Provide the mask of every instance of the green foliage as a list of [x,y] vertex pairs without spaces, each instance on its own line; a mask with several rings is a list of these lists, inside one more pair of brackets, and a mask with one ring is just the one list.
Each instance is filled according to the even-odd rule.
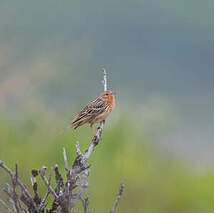
[[[88,195],[90,199],[90,206],[91,212],[102,212],[110,210],[115,200],[120,182],[125,183],[125,191],[118,208],[118,213],[134,212],[139,213],[172,213],[195,213],[204,212],[211,213],[214,209],[214,187],[213,174],[198,174],[177,160],[172,155],[159,151],[151,139],[142,128],[140,131],[140,123],[136,129],[133,123],[120,119],[109,128],[110,123],[106,123],[101,142],[91,157],[89,161],[92,165],[89,180]],[[30,172],[33,168],[38,169],[45,165],[49,168],[54,166],[56,162],[64,174],[63,166],[62,148],[66,147],[70,164],[75,156],[75,143],[78,138],[82,151],[87,148],[91,139],[92,135],[88,127],[84,127],[78,130],[69,130],[63,134],[59,135],[60,130],[55,129],[63,125],[57,117],[53,118],[57,122],[51,123],[45,122],[46,118],[33,117],[29,120],[18,124],[6,119],[2,114],[0,120],[0,138],[1,144],[0,157],[9,167],[13,168],[16,161],[19,164],[20,178],[30,187]],[[0,183],[2,188],[7,178],[3,171],[0,169]],[[41,195],[45,192],[40,185]]]

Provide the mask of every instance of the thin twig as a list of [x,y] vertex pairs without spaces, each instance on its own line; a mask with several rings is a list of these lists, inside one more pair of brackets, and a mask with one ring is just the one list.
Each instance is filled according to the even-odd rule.
[[[102,121],[99,126],[96,134],[96,137],[94,137],[91,143],[89,148],[85,154],[84,157],[86,161],[90,156],[94,149],[96,145],[98,145],[99,142],[101,138],[102,132],[104,126],[104,122]],[[103,80],[102,82],[104,87],[104,91],[107,91],[107,74],[105,69],[103,67],[102,71],[104,76],[103,75]]]
[[15,174],[3,163],[5,162],[0,161],[0,167],[4,169],[10,176],[12,181],[13,187],[13,191],[10,190],[8,186],[8,190],[4,190],[11,198],[12,201],[13,199],[13,205],[14,203],[17,213],[22,212],[24,211],[21,205],[18,197],[15,191],[16,184],[17,186],[18,184],[20,188],[23,196],[21,197],[21,201],[22,199],[23,198],[26,202],[28,199],[29,207],[30,205],[32,209],[36,209],[36,206],[33,200],[33,199],[28,191],[26,186],[18,179],[18,167],[16,163],[15,170]]
[[40,175],[43,181],[54,197],[56,199],[58,199],[58,196],[49,183],[46,177],[45,176],[46,167],[44,166],[43,166],[40,172]]
[[85,199],[81,198],[81,199],[84,211],[84,213],[89,213],[88,210],[89,201],[88,197],[84,198]]
[[124,190],[124,184],[121,183],[120,186],[116,201],[115,202],[115,203],[111,211],[109,212],[111,213],[115,213],[116,208],[119,202]]
[[77,140],[76,145],[76,153],[78,156],[82,156],[82,154],[80,150],[79,142]]
[[[29,200],[32,204],[32,205],[35,209],[36,207],[34,203],[33,199],[27,189],[25,185],[17,178],[17,184],[20,186],[22,193],[26,195]],[[0,167],[2,167],[10,176],[12,180],[14,176],[14,174],[1,160],[0,163]]]
[[34,193],[34,200],[37,205],[39,205],[41,202],[41,200],[38,193],[38,185],[37,180],[36,178],[39,174],[38,170],[33,169],[31,172],[33,177],[33,179],[31,178],[32,185]]
[[73,209],[73,213],[79,213],[74,209]]
[[6,208],[9,213],[13,213],[13,212],[2,199],[0,199],[0,203],[3,204],[1,205],[5,207],[5,210]]
[[104,75],[104,78],[102,82],[104,86],[104,91],[107,91],[107,74],[105,69],[103,68],[102,67],[102,71]]
[[69,167],[67,159],[67,157],[66,153],[65,148],[63,148],[63,152],[64,160],[65,165],[66,173],[69,173]]
[[50,191],[48,189],[41,203],[39,208],[41,209],[39,210],[42,210],[45,203],[50,193]]
[[[89,213],[88,209],[89,201],[87,198],[83,200],[82,198],[86,192],[88,185],[87,178],[89,174],[89,169],[90,165],[86,165],[88,160],[95,148],[99,144],[104,126],[104,122],[100,122],[100,124],[97,130],[96,135],[92,140],[87,151],[83,154],[80,149],[79,142],[76,143],[76,152],[77,156],[74,161],[72,165],[71,169],[69,169],[69,165],[66,153],[65,148],[63,148],[63,154],[66,173],[67,178],[64,182],[57,165],[55,165],[55,175],[56,185],[54,191],[51,185],[52,170],[51,168],[48,180],[45,175],[47,168],[43,166],[40,171],[36,170],[32,170],[33,179],[32,180],[33,189],[34,195],[34,199],[30,194],[26,186],[19,180],[18,175],[18,170],[17,163],[15,169],[15,174],[0,160],[0,166],[10,175],[12,182],[11,188],[8,183],[8,188],[3,190],[7,193],[14,209],[14,210],[8,210],[9,213],[14,213],[12,212],[21,213],[31,212],[36,213],[50,212],[61,213],[69,213],[71,209],[74,211],[73,207],[81,200],[82,200],[84,211],[84,213]],[[47,188],[46,193],[41,201],[38,194],[38,185],[36,177],[39,173],[43,181]],[[123,191],[124,187],[122,183],[115,203],[110,213],[114,213],[117,206]],[[54,199],[51,209],[49,210],[46,209],[47,201],[49,194],[53,195]],[[103,75],[103,85],[104,91],[107,91],[107,74],[105,70],[106,69],[102,69]],[[23,209],[21,205],[21,200],[28,208],[28,210]],[[0,203],[6,207],[4,208],[9,208],[4,201],[0,200]],[[16,193],[17,186],[21,189],[21,193]],[[75,188],[79,189],[74,191]]]
[[18,213],[22,213],[23,211],[19,198],[16,192],[17,183],[18,177],[18,166],[16,162],[15,167],[15,174],[13,174],[12,183],[12,199],[13,199],[16,210]]
[[64,186],[64,182],[62,177],[60,173],[59,172],[58,166],[56,163],[55,168],[55,176],[56,186],[55,191],[58,196],[60,193],[60,188],[63,188]]
[[49,175],[48,182],[49,187],[47,187],[47,190],[45,195],[40,205],[39,209],[42,210],[43,207],[50,193],[50,185],[52,174],[52,169],[51,167]]
[[94,150],[97,145],[98,145],[101,138],[102,133],[104,125],[104,122],[100,122],[100,126],[98,128],[96,135],[96,137],[94,137],[91,143],[89,148],[85,154],[84,157],[86,161],[90,156],[91,154]]

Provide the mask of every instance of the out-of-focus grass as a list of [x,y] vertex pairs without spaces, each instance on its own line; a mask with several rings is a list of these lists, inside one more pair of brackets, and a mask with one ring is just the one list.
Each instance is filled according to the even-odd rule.
[[[214,211],[214,182],[213,174],[197,174],[177,160],[171,155],[159,151],[151,139],[140,126],[140,123],[134,123],[123,119],[119,120],[110,127],[107,121],[100,144],[96,149],[89,161],[92,165],[89,180],[88,195],[90,199],[90,208],[92,212],[102,212],[110,210],[115,200],[120,182],[125,183],[125,191],[118,208],[117,212],[156,213],[181,213],[194,213],[205,212],[210,213]],[[62,122],[57,122],[51,123],[45,122],[45,117],[40,117],[36,116],[27,121],[18,124],[8,119],[1,113],[0,120],[0,159],[4,161],[10,168],[14,168],[14,163],[18,161],[20,178],[30,187],[30,172],[32,168],[41,168],[44,164],[49,168],[54,166],[55,163],[59,164],[61,172],[64,173],[63,167],[62,147],[66,148],[70,163],[71,163],[75,156],[75,143],[78,138],[82,150],[86,149],[92,137],[92,133],[88,127],[84,127],[74,132],[70,130],[59,136],[60,129],[59,127],[63,126]],[[0,186],[2,187],[8,178],[4,171],[0,169]],[[44,193],[44,188],[40,187],[41,193]],[[52,120],[57,120],[52,113]],[[0,208],[1,212],[5,211]],[[138,128],[134,127],[138,124]]]

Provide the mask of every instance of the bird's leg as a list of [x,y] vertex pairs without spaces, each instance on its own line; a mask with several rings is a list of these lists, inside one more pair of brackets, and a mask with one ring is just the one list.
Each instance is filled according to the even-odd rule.
[[96,137],[96,134],[93,124],[90,124],[90,126],[92,130],[94,137]]

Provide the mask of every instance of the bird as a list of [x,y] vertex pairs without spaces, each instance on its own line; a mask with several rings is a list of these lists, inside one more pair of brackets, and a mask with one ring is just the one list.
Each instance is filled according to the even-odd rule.
[[103,91],[100,96],[94,100],[88,103],[74,118],[66,129],[68,128],[72,128],[76,129],[81,126],[87,123],[89,123],[90,127],[95,138],[96,137],[96,133],[94,128],[94,124],[102,121],[105,122],[105,121],[108,116],[112,111],[115,107],[115,93],[111,91]]

